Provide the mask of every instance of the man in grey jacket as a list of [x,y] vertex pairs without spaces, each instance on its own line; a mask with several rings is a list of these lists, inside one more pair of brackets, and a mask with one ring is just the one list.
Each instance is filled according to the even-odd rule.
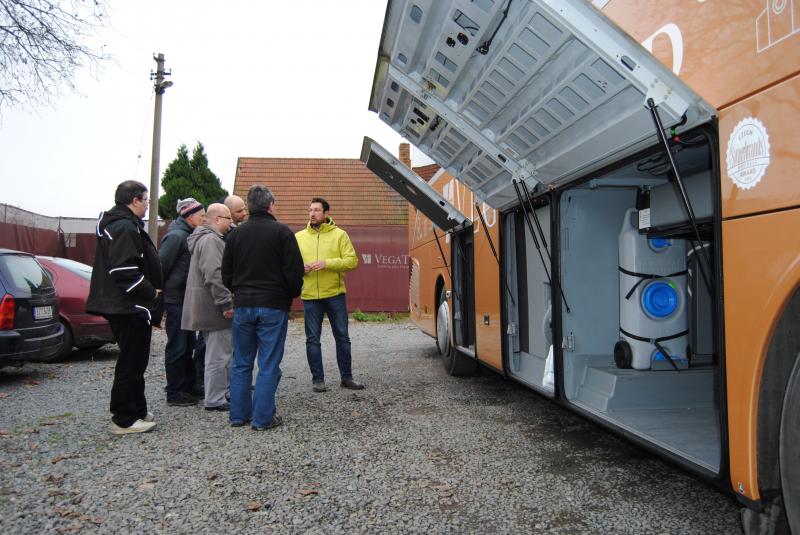
[[230,229],[231,215],[229,210],[224,204],[212,204],[208,208],[204,225],[197,227],[186,240],[191,257],[182,313],[181,328],[188,331],[201,331],[206,343],[205,366],[205,397],[204,401],[205,409],[211,411],[229,411],[229,404],[224,400],[228,384],[228,370],[232,354],[232,335],[233,295],[224,285],[221,276],[221,265],[225,245],[224,236]]

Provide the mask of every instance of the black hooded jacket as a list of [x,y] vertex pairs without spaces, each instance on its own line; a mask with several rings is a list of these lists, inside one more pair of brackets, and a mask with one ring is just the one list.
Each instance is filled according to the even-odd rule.
[[95,260],[86,307],[88,313],[100,315],[129,314],[141,314],[154,324],[161,323],[156,289],[162,288],[162,278],[158,254],[149,236],[144,230],[143,222],[126,206],[118,205],[100,216],[96,229],[97,243]]
[[183,304],[190,264],[191,256],[187,243],[187,239],[194,229],[183,217],[178,217],[170,226],[167,234],[163,237],[159,249],[159,254],[164,282],[164,302],[172,304]]
[[304,270],[302,257],[293,233],[286,225],[280,223],[270,213],[251,213],[248,221],[238,226],[228,234],[222,260],[222,280],[226,287],[231,290],[234,296],[234,307],[266,307],[289,311],[293,297],[299,296],[302,286]]

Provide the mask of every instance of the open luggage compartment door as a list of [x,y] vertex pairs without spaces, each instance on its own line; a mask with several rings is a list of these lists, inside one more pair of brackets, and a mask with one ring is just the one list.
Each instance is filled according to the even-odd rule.
[[438,227],[445,231],[451,231],[457,227],[471,224],[470,220],[437,192],[425,181],[372,139],[365,137],[362,147],[361,159],[369,169],[388,185],[412,204]]
[[647,102],[652,98],[666,128],[676,127],[678,133],[711,120],[716,111],[622,30],[584,0],[389,0],[380,44],[369,109],[471,189],[482,200],[496,209],[506,209],[518,203],[511,180],[525,180],[529,187],[564,184],[659,142]]

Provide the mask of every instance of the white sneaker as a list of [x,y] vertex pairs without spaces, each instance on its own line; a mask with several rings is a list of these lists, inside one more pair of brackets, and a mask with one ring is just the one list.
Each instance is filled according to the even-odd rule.
[[139,419],[134,422],[130,427],[120,427],[112,422],[111,430],[113,434],[118,435],[147,432],[151,430],[156,426],[156,422],[149,422]]
[[155,421],[154,416],[155,415],[151,412],[148,412],[146,416],[143,419],[144,422],[153,422]]

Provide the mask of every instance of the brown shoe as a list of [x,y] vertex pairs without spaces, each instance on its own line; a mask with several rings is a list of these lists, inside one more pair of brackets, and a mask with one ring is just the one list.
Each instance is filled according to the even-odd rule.
[[362,384],[357,382],[352,379],[341,380],[340,387],[355,390],[360,390],[366,387]]

